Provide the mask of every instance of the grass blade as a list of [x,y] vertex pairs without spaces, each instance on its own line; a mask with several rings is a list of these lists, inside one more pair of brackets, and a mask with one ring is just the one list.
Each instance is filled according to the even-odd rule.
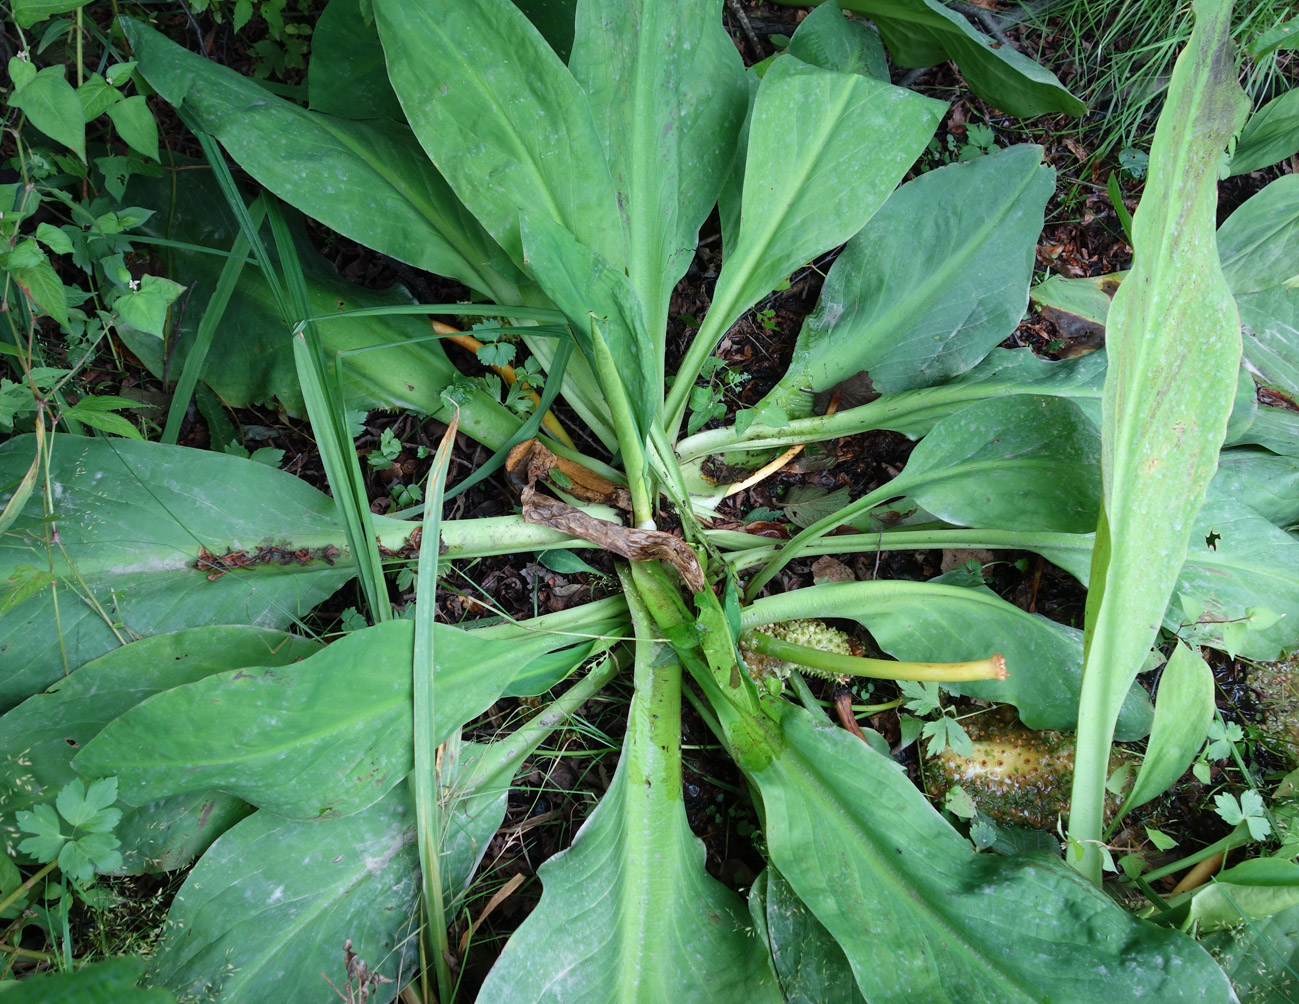
[[[215,289],[205,308],[196,333],[194,344],[187,355],[181,375],[175,386],[161,442],[173,445],[177,444],[180,429],[208,355],[215,334],[224,316],[226,308],[239,280],[249,252],[249,243],[242,231],[236,238],[219,278]],[[259,226],[264,209],[259,199],[249,220],[253,226]]]
[[434,679],[435,661],[434,636],[436,586],[441,516],[445,481],[458,424],[458,413],[449,425],[439,445],[430,472],[421,539],[429,544],[420,548],[415,623],[413,699],[414,717],[414,772],[412,785],[416,808],[417,836],[422,876],[426,920],[425,935],[427,954],[436,970],[437,1000],[449,1004],[455,988],[447,963],[449,949],[440,864],[441,832],[438,775],[434,729]]

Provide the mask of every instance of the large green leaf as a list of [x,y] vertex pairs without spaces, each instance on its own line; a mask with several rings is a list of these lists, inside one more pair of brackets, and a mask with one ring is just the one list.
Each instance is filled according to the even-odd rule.
[[401,107],[388,79],[383,51],[372,15],[363,13],[361,0],[330,0],[318,18],[311,36],[311,51],[307,81],[310,107],[316,111],[351,119],[382,118],[404,123]]
[[1299,413],[1279,407],[1259,406],[1253,423],[1232,443],[1259,445],[1284,456],[1299,457]]
[[1155,640],[1221,448],[1236,393],[1241,351],[1239,319],[1217,257],[1215,216],[1218,160],[1248,106],[1236,78],[1229,28],[1230,0],[1196,0],[1196,29],[1177,63],[1151,151],[1151,178],[1132,226],[1135,255],[1132,271],[1116,293],[1108,315],[1109,368],[1103,404],[1103,499],[1087,605],[1087,648],[1070,828],[1075,859],[1094,880],[1100,877],[1100,855],[1094,843],[1100,836],[1110,740],[1119,705]]
[[1223,451],[1209,493],[1211,499],[1232,500],[1262,516],[1275,525],[1287,529],[1299,524],[1299,460],[1257,449],[1237,448]]
[[1219,255],[1225,277],[1237,297],[1285,284],[1294,285],[1299,278],[1299,175],[1289,174],[1274,180],[1233,212],[1218,230],[1217,237]]
[[1166,628],[1177,631],[1191,644],[1207,645],[1258,660],[1276,660],[1299,645],[1299,540],[1240,503],[1213,490],[1205,504],[1191,522],[1188,552],[1163,619]]
[[[739,232],[720,273],[710,309],[681,369],[692,378],[725,332],[743,312],[798,267],[855,234],[879,208],[924,147],[943,113],[944,104],[863,75],[819,69],[788,55],[774,61],[761,81],[751,116]],[[681,413],[689,388],[678,378],[667,413],[674,422]]]
[[812,10],[801,22],[790,40],[786,51],[807,63],[836,71],[861,73],[886,82],[891,81],[887,58],[878,32],[863,21],[849,17],[834,4],[823,3]]
[[1278,285],[1262,291],[1236,297],[1243,331],[1246,364],[1261,385],[1280,391],[1292,399],[1299,399],[1299,288]]
[[563,61],[568,62],[574,40],[576,0],[514,0],[515,5],[525,14]]
[[1294,1004],[1294,987],[1299,981],[1299,904],[1269,916],[1223,930],[1208,933],[1201,940],[1228,974],[1241,1000],[1253,1004]]
[[800,531],[749,583],[747,596],[752,597],[774,574],[812,542],[888,500],[908,496],[940,519],[992,529],[1039,530],[1080,533],[1095,525],[1100,485],[1096,469],[1098,447],[1096,431],[1080,410],[1066,398],[1022,396],[984,399],[942,419],[913,451],[901,475]]
[[26,978],[21,983],[5,981],[10,1004],[173,1004],[175,997],[160,988],[144,989],[136,986],[145,971],[145,961],[137,956],[104,959],[83,965],[76,969],[62,972],[49,972]]
[[937,421],[979,399],[1021,395],[1062,397],[1069,400],[1099,428],[1100,403],[1107,361],[1103,351],[1057,362],[1042,359],[1029,350],[1013,350],[994,348],[981,363],[958,378],[942,386],[880,397],[878,406],[883,424],[879,426],[918,438],[931,430]]
[[564,225],[579,241],[617,267],[626,265],[626,241],[601,139],[585,94],[549,45],[510,0],[377,0],[374,7],[393,85],[419,142],[458,195],[517,264],[523,260],[518,211],[524,207]]
[[934,515],[950,523],[991,528],[1086,532],[1094,526],[1099,504],[1099,435],[1083,413],[1066,397],[1019,396],[1007,398],[987,398],[941,420],[912,453],[902,474],[880,492],[909,495]]
[[[223,835],[191,871],[169,912],[167,933],[152,961],[152,982],[181,994],[228,1004],[266,999],[268,993],[284,1004],[318,1004],[332,995],[326,976],[341,987],[347,976],[344,967],[344,943],[348,940],[357,956],[389,980],[412,975],[419,921],[417,871],[411,808],[406,788],[401,785],[372,807],[345,818],[318,822],[288,820],[259,811]],[[404,982],[380,984],[370,1001],[386,1004]]]
[[16,23],[25,29],[31,28],[34,24],[59,14],[74,10],[86,4],[89,0],[15,0],[11,7]]
[[965,18],[935,0],[846,0],[842,6],[872,18],[897,64],[904,66],[927,66],[949,58],[956,63],[972,90],[991,104],[1012,115],[1026,117],[1061,112],[1077,116],[1084,114],[1087,106],[1068,91],[1049,70],[1010,47],[997,42],[976,30]]
[[943,820],[894,762],[854,737],[799,708],[788,707],[770,761],[747,764],[746,773],[761,795],[766,840],[771,861],[843,948],[865,997],[874,1004],[903,1004],[921,1000],[935,1004],[1091,1004],[1104,1000],[1234,1002],[1229,983],[1210,957],[1189,938],[1134,918],[1052,855],[980,855]]
[[[898,660],[929,662],[957,662],[985,658],[997,651],[1004,657],[1009,674],[1007,680],[943,684],[948,691],[978,698],[1015,704],[1024,723],[1035,729],[1072,729],[1077,722],[1077,701],[1082,679],[1082,631],[1022,610],[958,572],[927,583],[902,581],[823,584],[758,600],[742,612],[746,629],[776,620],[830,617],[854,619],[864,625],[881,648]],[[1124,740],[1135,740],[1149,733],[1153,710],[1144,688],[1134,682],[1125,698],[1119,728]]]
[[1202,886],[1192,894],[1186,923],[1190,929],[1209,931],[1235,927],[1241,923],[1274,915],[1299,904],[1299,864],[1283,858],[1254,858],[1219,873],[1213,882]]
[[839,946],[777,871],[768,866],[754,882],[749,892],[749,906],[756,936],[769,947],[785,1000],[791,1004],[865,1004],[847,960]]
[[578,8],[570,69],[587,95],[612,176],[627,234],[627,276],[642,305],[648,330],[656,339],[657,350],[656,377],[646,377],[662,386],[662,346],[670,294],[692,260],[700,226],[714,205],[732,161],[739,129],[747,109],[747,86],[738,52],[722,27],[718,0],[585,0]]
[[1299,88],[1292,87],[1269,102],[1252,115],[1246,123],[1230,160],[1229,169],[1232,176],[1244,174],[1271,166],[1299,151]]
[[637,653],[636,683],[627,736],[612,783],[567,850],[545,862],[538,871],[545,888],[540,902],[512,936],[481,989],[479,1000],[502,1004],[517,1002],[658,1002],[673,1001],[758,1002],[781,1001],[762,946],[747,933],[748,919],[740,898],[706,874],[703,844],[690,832],[681,800],[680,717],[680,667],[671,659],[659,659],[660,645],[640,640]]
[[766,400],[794,414],[808,414],[813,403],[803,390],[824,391],[850,377],[865,371],[877,392],[890,393],[941,383],[971,368],[1014,331],[1023,314],[1045,202],[1054,189],[1054,172],[1041,163],[1041,147],[1020,146],[927,173],[899,188],[842,251],[828,275],[817,307],[801,328],[788,371]]
[[85,124],[82,106],[76,92],[66,78],[64,66],[58,65],[44,67],[11,92],[6,105],[24,112],[31,125],[49,137],[70,148],[84,161],[85,157]]
[[588,362],[593,363],[598,357],[592,340],[601,338],[607,351],[618,363],[616,376],[622,387],[604,386],[605,397],[612,401],[625,400],[629,405],[643,441],[658,410],[662,386],[654,377],[662,357],[649,335],[640,300],[624,272],[577,241],[569,231],[543,214],[534,214],[524,210],[520,215],[520,228],[526,264],[547,296],[565,313],[577,344]]
[[[357,411],[406,409],[449,421],[454,409],[447,396],[453,396],[460,406],[460,428],[479,441],[498,448],[518,429],[519,420],[485,392],[462,379],[423,318],[410,315],[344,316],[317,322],[330,369],[337,369],[346,406]],[[224,312],[221,325],[207,355],[201,378],[232,408],[274,400],[293,416],[306,414],[292,347],[271,288],[259,270],[246,268]],[[204,247],[229,248],[239,229],[208,170],[177,171],[175,179],[136,179],[127,192],[143,204],[169,203],[170,212],[153,216],[140,230],[188,246],[158,248],[158,253],[168,264],[167,274],[198,291],[215,289],[224,259],[195,249]],[[286,210],[314,314],[326,318],[343,310],[407,306],[415,301],[401,285],[377,292],[346,282],[310,242],[302,217]],[[123,339],[157,377],[179,373],[192,350],[205,308],[192,300],[168,342],[124,332]]]
[[[1011,115],[1028,117],[1057,112],[1082,115],[1087,107],[1062,86],[1052,72],[1010,47],[1000,44],[973,28],[965,18],[934,0],[841,0],[842,7],[866,15],[875,23],[896,64],[907,67],[930,66],[949,58],[955,61],[974,93]],[[796,0],[778,0],[790,4]]]
[[[287,626],[342,586],[355,572],[343,545],[332,501],[296,477],[253,461],[191,449],[120,439],[93,439],[54,435],[48,497],[36,492],[11,531],[0,539],[0,583],[6,583],[8,608],[0,620],[0,708],[7,709],[90,660],[132,639],[205,624],[251,624],[270,628]],[[0,445],[0,507],[25,473],[36,445],[25,435]],[[251,563],[222,573],[219,555]],[[217,559],[218,571],[199,566],[204,550]]]
[[[221,790],[284,816],[309,819],[346,815],[371,805],[410,772],[412,755],[412,621],[390,621],[350,634],[295,666],[219,673],[156,695],[111,722],[78,754],[76,770],[94,776],[118,775],[121,798],[131,805],[196,790]],[[436,744],[492,704],[533,656],[568,643],[565,637],[538,632],[530,641],[491,639],[447,625],[436,625]],[[177,720],[189,723],[183,731],[167,727]]]
[[[208,626],[152,636],[116,649],[84,665],[43,694],[35,695],[0,718],[0,750],[9,765],[23,759],[22,778],[10,775],[3,804],[5,832],[14,837],[13,813],[49,799],[64,785],[78,776],[70,761],[104,726],[149,696],[220,672],[246,666],[286,666],[317,651],[321,644],[277,631],[241,626]],[[226,796],[177,799],[126,809],[115,831],[122,840],[126,871],[183,866],[228,825],[247,811],[239,800]]]
[[340,233],[402,261],[458,280],[503,302],[515,302],[519,277],[515,269],[446,185],[405,126],[380,120],[361,122],[310,111],[274,96],[254,81],[180,48],[140,22],[122,21],[141,72],[169,102],[193,115],[201,127],[214,135],[252,176],[281,198]]
[[1159,689],[1150,738],[1137,775],[1114,822],[1133,808],[1143,805],[1172,787],[1187,769],[1204,742],[1214,717],[1215,705],[1213,672],[1199,653],[1178,642],[1159,676]]

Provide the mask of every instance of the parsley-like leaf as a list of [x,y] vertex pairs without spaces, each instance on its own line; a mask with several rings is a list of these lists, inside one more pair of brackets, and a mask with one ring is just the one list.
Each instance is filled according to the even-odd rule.
[[927,715],[941,710],[939,685],[931,681],[910,681],[904,680],[899,682],[899,688],[904,698],[903,706],[917,715]]

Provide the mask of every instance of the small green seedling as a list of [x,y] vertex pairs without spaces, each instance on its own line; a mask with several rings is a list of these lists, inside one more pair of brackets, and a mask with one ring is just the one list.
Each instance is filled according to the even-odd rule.
[[1265,810],[1262,796],[1253,789],[1243,792],[1239,798],[1227,792],[1222,792],[1215,796],[1215,811],[1229,825],[1236,826],[1243,822],[1247,824],[1251,837],[1256,840],[1263,840],[1273,831]]
[[39,804],[30,811],[21,811],[16,814],[20,829],[33,835],[19,843],[19,850],[32,856],[46,866],[57,865],[66,876],[83,885],[92,881],[96,872],[109,872],[121,866],[120,842],[112,832],[121,818],[121,810],[112,807],[117,800],[117,778],[94,780],[87,789],[80,779],[73,779],[58,792],[54,806]]

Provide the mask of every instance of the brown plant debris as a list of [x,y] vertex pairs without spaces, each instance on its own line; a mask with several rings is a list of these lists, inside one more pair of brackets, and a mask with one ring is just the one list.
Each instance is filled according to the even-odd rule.
[[542,479],[582,502],[609,504],[630,512],[632,506],[629,492],[599,474],[573,461],[557,456],[537,440],[533,439],[515,446],[506,457],[505,469],[512,484],[521,494],[525,486],[535,484],[536,480]]
[[207,577],[209,581],[215,581],[233,569],[245,569],[275,564],[285,566],[292,564],[305,565],[317,560],[322,560],[332,566],[341,552],[333,545],[316,548],[300,548],[260,545],[251,554],[247,549],[231,550],[219,555],[211,552],[201,544],[200,551],[194,566],[197,570],[210,572]]
[[544,477],[556,484],[554,472],[562,473],[562,489],[582,501],[610,504],[629,510],[631,506],[627,492],[596,473],[571,461],[557,457],[535,439],[515,447],[507,458],[506,467],[511,480],[520,490],[523,517],[525,521],[551,528],[588,541],[632,561],[664,560],[674,566],[689,589],[696,594],[707,587],[697,556],[682,539],[664,531],[628,527],[594,517],[573,506],[537,491],[535,482]]

